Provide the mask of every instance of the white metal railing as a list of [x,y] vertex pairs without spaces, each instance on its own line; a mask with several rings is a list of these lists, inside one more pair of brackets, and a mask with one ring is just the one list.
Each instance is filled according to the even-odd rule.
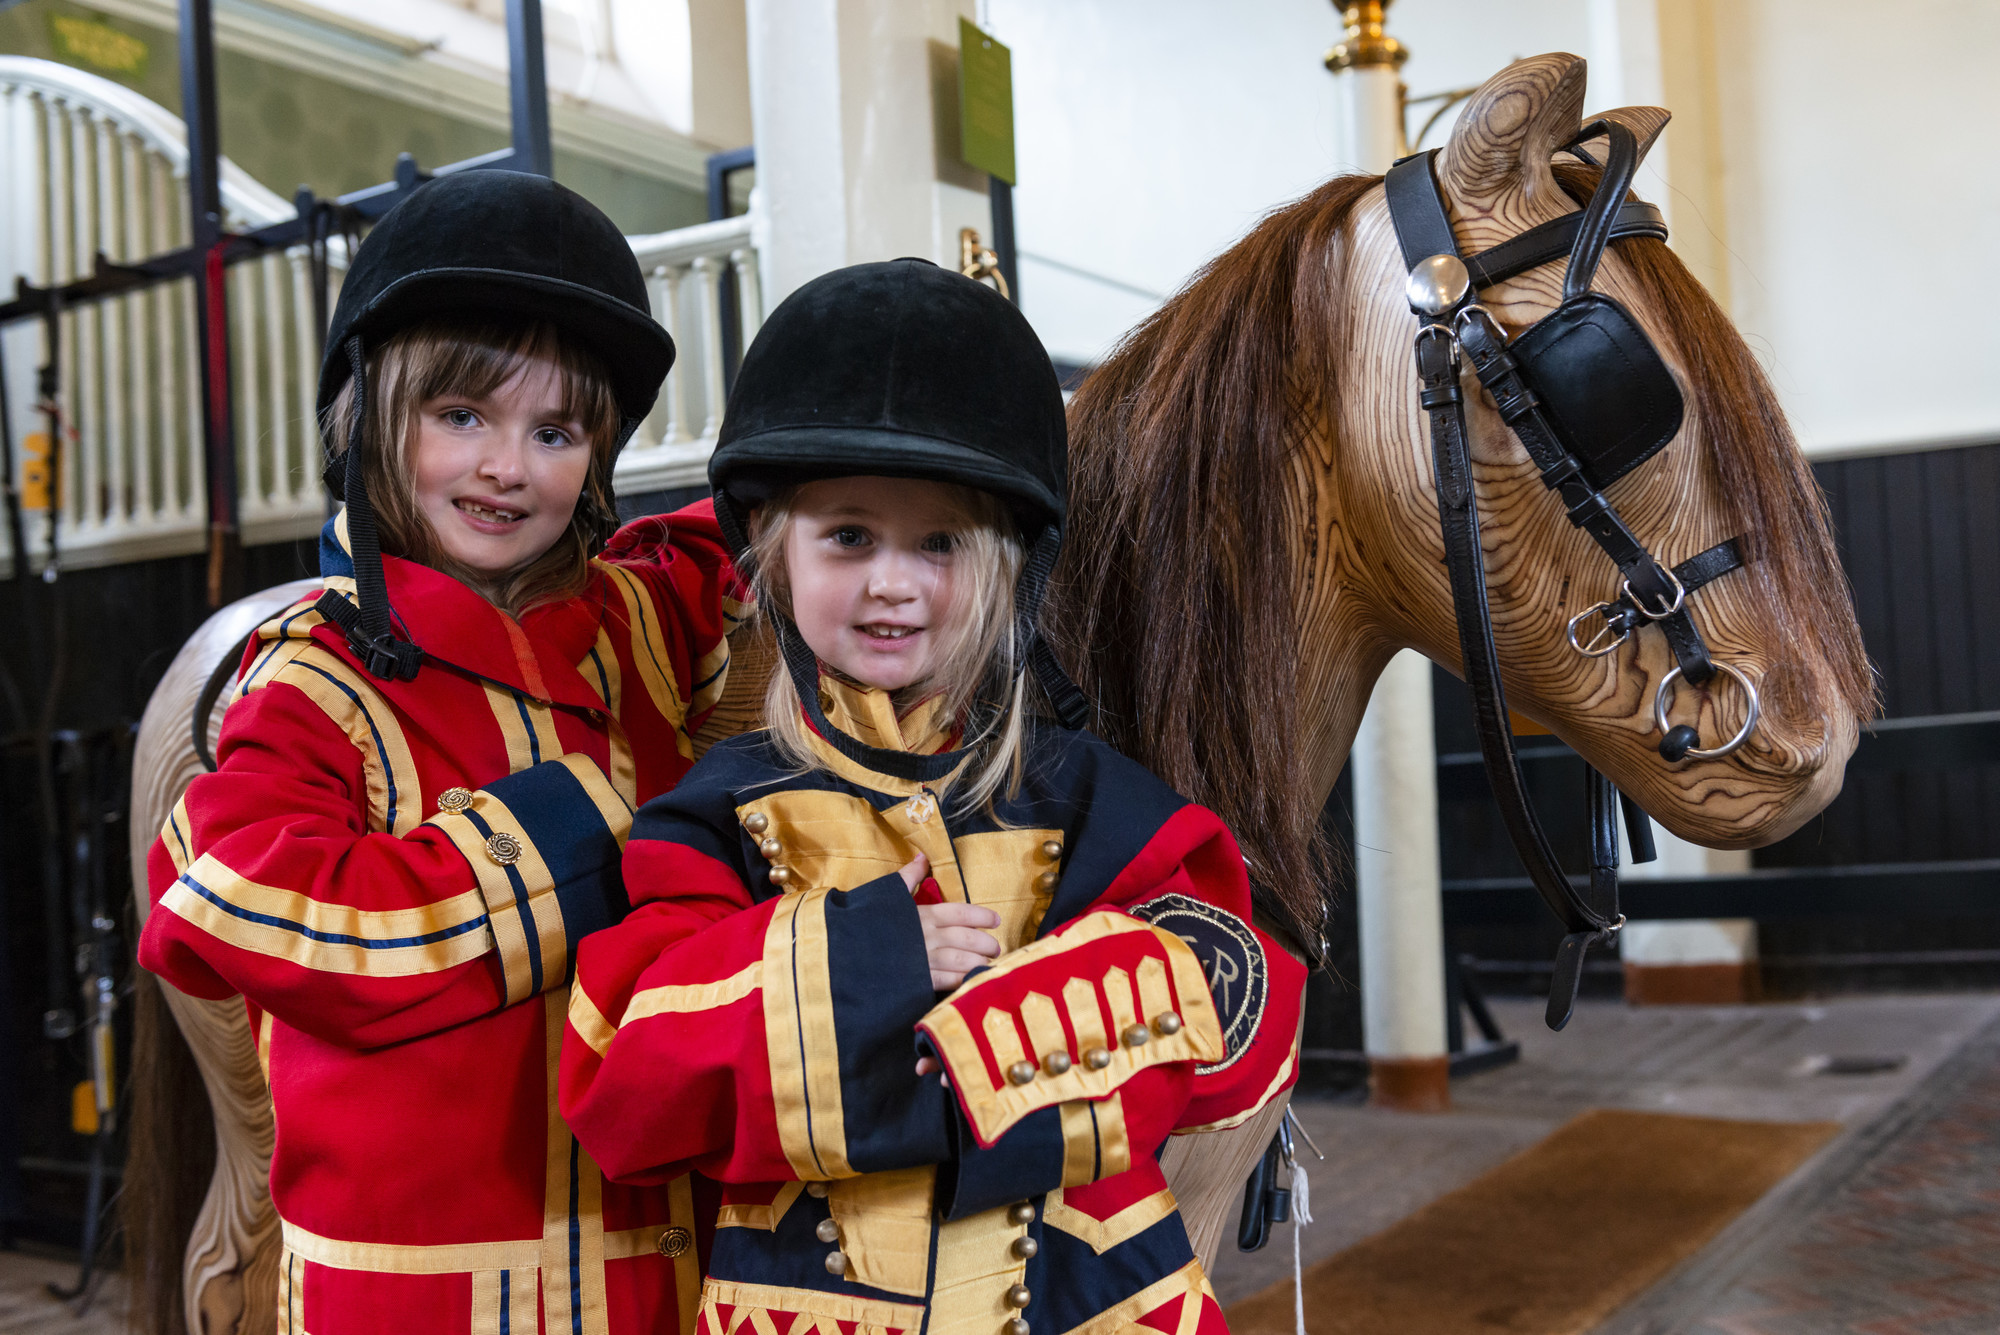
[[653,312],[674,338],[679,354],[654,411],[629,445],[618,466],[617,488],[627,494],[703,483],[725,403],[724,305],[733,275],[740,351],[755,334],[762,320],[761,281],[751,232],[759,201],[753,191],[751,214],[630,240],[651,289]]
[[[59,322],[62,401],[67,427],[61,451],[59,544],[65,566],[101,565],[201,550],[205,543],[205,491],[192,282],[183,280],[65,311]],[[180,119],[120,85],[53,62],[0,55],[0,286],[10,290],[15,273],[43,285],[89,274],[98,251],[118,262],[186,244],[186,144]],[[238,452],[239,513],[246,544],[310,536],[325,516],[314,405],[318,353],[306,249],[302,247],[231,266],[229,316]],[[762,320],[759,276],[748,216],[631,240],[651,288],[654,313],[673,333],[680,354],[657,407],[627,447],[616,476],[626,494],[702,482],[724,402],[723,304],[732,274],[742,347]],[[26,445],[46,427],[36,407],[36,372],[47,354],[42,323],[24,320],[0,331],[19,484],[31,462]],[[250,229],[292,217],[293,206],[225,161],[221,172],[225,227]],[[46,513],[24,515],[31,565],[45,559]],[[338,283],[344,252],[336,240],[333,268]]]

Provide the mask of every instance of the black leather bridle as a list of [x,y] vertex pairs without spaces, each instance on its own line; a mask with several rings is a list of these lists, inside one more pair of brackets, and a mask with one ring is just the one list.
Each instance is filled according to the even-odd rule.
[[[1645,332],[1615,300],[1589,289],[1604,249],[1614,238],[1667,236],[1659,210],[1625,197],[1640,157],[1635,135],[1623,124],[1601,119],[1586,126],[1564,149],[1589,162],[1580,145],[1602,134],[1610,141],[1602,178],[1588,205],[1472,257],[1460,256],[1435,170],[1435,150],[1400,161],[1386,176],[1385,191],[1409,279],[1421,404],[1429,415],[1438,504],[1464,666],[1487,775],[1514,845],[1535,886],[1566,929],[1551,980],[1546,1022],[1559,1031],[1570,1019],[1587,949],[1612,942],[1625,920],[1618,910],[1618,811],[1623,808],[1637,861],[1653,857],[1646,815],[1593,768],[1587,767],[1592,855],[1589,885],[1579,890],[1562,870],[1528,797],[1514,746],[1490,615],[1461,382],[1461,367],[1468,363],[1575,524],[1591,536],[1621,571],[1621,594],[1570,618],[1565,637],[1578,653],[1594,657],[1613,652],[1647,623],[1660,627],[1677,661],[1654,693],[1660,753],[1669,762],[1726,757],[1748,739],[1760,716],[1756,684],[1745,671],[1712,658],[1687,605],[1690,594],[1746,563],[1744,539],[1733,537],[1671,568],[1658,561],[1619,516],[1603,489],[1667,445],[1679,431],[1685,410],[1678,386]],[[1720,747],[1700,751],[1695,727],[1666,725],[1674,681],[1705,685],[1720,671],[1731,677],[1749,698],[1746,722]],[[1476,293],[1566,254],[1568,263],[1561,305],[1510,342]],[[1586,643],[1578,635],[1593,618],[1601,621]]]

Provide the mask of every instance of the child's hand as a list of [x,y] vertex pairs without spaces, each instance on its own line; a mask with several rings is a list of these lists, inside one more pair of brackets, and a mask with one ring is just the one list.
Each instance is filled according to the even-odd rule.
[[[959,903],[918,905],[919,915],[934,988],[942,992],[957,987],[969,971],[983,966],[1001,953],[998,941],[984,929],[999,926],[999,915],[989,908]],[[927,872],[927,859],[921,854],[900,870],[905,881],[913,891]]]

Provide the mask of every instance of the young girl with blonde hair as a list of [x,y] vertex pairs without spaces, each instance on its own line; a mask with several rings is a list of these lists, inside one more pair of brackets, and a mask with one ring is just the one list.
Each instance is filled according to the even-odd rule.
[[581,1141],[616,1180],[647,1184],[695,1169],[725,1184],[700,1315],[703,1331],[832,1329],[1010,1335],[1149,1325],[1166,1332],[1221,1331],[1221,1316],[1155,1158],[1168,1133],[1237,1125],[1292,1082],[1301,967],[1252,925],[1242,856],[1222,823],[1080,728],[1083,702],[1039,640],[1039,600],[1060,543],[1067,475],[1063,404],[1050,361],[1016,309],[986,287],[919,260],[842,269],[805,286],[771,315],[743,363],[711,471],[719,521],[757,580],[781,657],[763,729],[717,745],[676,789],[639,812],[625,858],[634,913],[583,947],[564,1054],[563,1106]]

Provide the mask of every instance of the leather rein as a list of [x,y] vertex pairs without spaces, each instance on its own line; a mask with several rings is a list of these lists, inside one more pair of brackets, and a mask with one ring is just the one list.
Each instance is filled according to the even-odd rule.
[[[1618,812],[1623,809],[1636,862],[1654,858],[1647,816],[1587,764],[1591,870],[1581,887],[1564,874],[1529,797],[1514,745],[1491,618],[1461,377],[1467,363],[1541,473],[1543,484],[1561,496],[1571,523],[1590,535],[1621,573],[1621,593],[1570,618],[1565,635],[1574,651],[1590,657],[1610,654],[1648,623],[1660,627],[1676,660],[1655,692],[1654,713],[1666,761],[1719,759],[1740,747],[1758,724],[1760,698],[1750,674],[1712,657],[1690,612],[1689,595],[1746,563],[1743,538],[1729,539],[1671,568],[1656,559],[1603,494],[1608,466],[1623,472],[1666,445],[1680,427],[1680,395],[1644,333],[1617,304],[1589,289],[1607,243],[1630,235],[1666,239],[1659,210],[1625,197],[1640,154],[1631,130],[1611,121],[1586,126],[1567,148],[1581,158],[1584,139],[1608,133],[1611,147],[1600,185],[1587,206],[1467,259],[1460,256],[1431,152],[1402,160],[1386,176],[1385,191],[1409,276],[1421,403],[1429,418],[1438,507],[1464,667],[1486,771],[1509,835],[1535,887],[1565,928],[1551,980],[1546,1023],[1560,1031],[1570,1019],[1588,949],[1614,941],[1626,918],[1618,911]],[[1702,751],[1694,727],[1666,725],[1675,679],[1706,685],[1720,670],[1742,688],[1749,702],[1745,723],[1724,745]],[[1511,342],[1476,293],[1568,254],[1563,306]],[[1613,464],[1592,469],[1592,439],[1562,424],[1552,386],[1591,384],[1593,395],[1628,396],[1610,403],[1614,423],[1620,409],[1647,438]],[[1588,640],[1578,639],[1591,620],[1599,622]]]

